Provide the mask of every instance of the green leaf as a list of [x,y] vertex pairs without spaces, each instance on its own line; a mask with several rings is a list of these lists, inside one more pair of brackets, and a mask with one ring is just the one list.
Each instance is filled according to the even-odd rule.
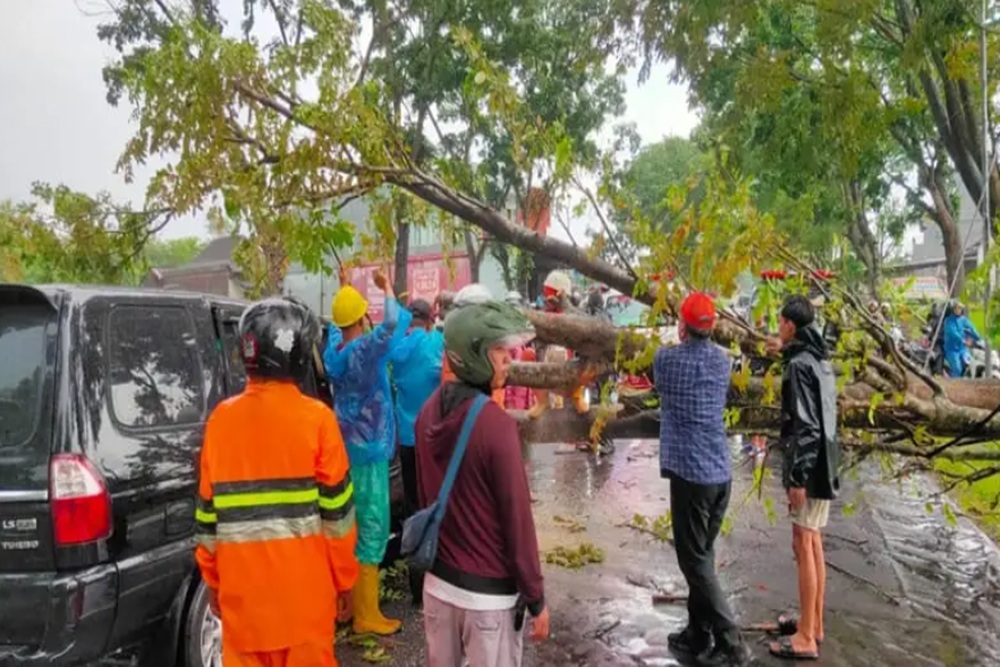
[[238,220],[240,213],[240,207],[233,192],[229,191],[223,190],[223,207],[227,218],[231,220]]
[[572,163],[572,159],[573,143],[571,138],[567,136],[561,139],[556,146],[555,157],[555,170],[557,174],[568,174]]
[[765,514],[771,526],[777,525],[777,514],[774,500],[770,497],[765,497],[763,505],[764,503]]

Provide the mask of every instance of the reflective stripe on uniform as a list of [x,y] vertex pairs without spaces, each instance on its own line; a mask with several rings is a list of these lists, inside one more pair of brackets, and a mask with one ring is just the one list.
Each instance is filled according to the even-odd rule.
[[355,513],[354,487],[348,472],[340,483],[332,486],[319,484],[319,506],[323,533],[326,537],[337,538],[346,536],[356,522]]
[[218,542],[234,543],[263,541],[296,538],[302,538],[320,534],[322,528],[319,515],[315,513],[309,516],[293,518],[277,518],[227,523],[220,523],[217,535]]
[[244,542],[305,537],[322,533],[331,537],[341,537],[347,534],[355,522],[354,513],[353,486],[348,475],[337,485],[317,485],[315,478],[292,478],[231,482],[219,482],[212,485],[213,501],[195,510],[200,527],[211,516],[213,520],[211,535],[217,542]]
[[279,479],[213,483],[213,501],[220,523],[263,521],[274,519],[294,519],[307,517],[317,513],[319,491],[314,478],[283,478]]
[[341,538],[346,536],[354,526],[356,522],[356,512],[352,502],[351,506],[347,512],[339,519],[329,519],[323,518],[321,522],[323,535],[330,538]]
[[196,536],[198,544],[204,547],[210,552],[214,551],[215,547],[218,518],[212,501],[203,499],[199,494],[196,503],[195,517],[196,523]]
[[296,491],[310,490],[316,488],[316,480],[312,477],[303,477],[301,478],[282,478],[247,481],[216,482],[212,484],[213,495],[241,495],[259,492]]
[[319,505],[322,518],[328,520],[338,520],[347,515],[354,506],[354,489],[349,472],[342,481],[334,486],[319,484]]
[[212,528],[214,533],[214,527],[217,523],[218,519],[212,500],[206,500],[199,496],[196,505],[195,518],[200,527]]

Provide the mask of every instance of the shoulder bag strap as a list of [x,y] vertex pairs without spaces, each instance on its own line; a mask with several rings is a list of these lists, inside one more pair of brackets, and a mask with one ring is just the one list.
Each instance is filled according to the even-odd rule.
[[464,420],[459,437],[437,499],[439,507],[443,511],[446,505],[459,468],[465,453],[472,429],[482,409],[489,399],[485,394],[479,394],[474,400]]

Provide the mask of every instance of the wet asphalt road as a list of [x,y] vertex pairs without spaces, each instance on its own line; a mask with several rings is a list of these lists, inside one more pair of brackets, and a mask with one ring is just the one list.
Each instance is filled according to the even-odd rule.
[[[832,513],[825,543],[829,570],[826,641],[818,665],[829,667],[882,666],[886,667],[1000,665],[1000,556],[995,545],[964,517],[952,526],[941,511],[933,483],[924,478],[898,483],[883,483],[874,463],[852,477]],[[546,592],[552,615],[552,640],[526,650],[525,666],[614,665],[680,665],[666,648],[666,635],[685,624],[684,605],[652,605],[652,590],[639,586],[651,581],[663,591],[683,593],[685,589],[671,546],[622,525],[636,514],[657,517],[668,508],[668,485],[659,479],[656,442],[621,442],[612,457],[599,461],[556,445],[533,445],[526,455],[541,549],[591,542],[606,552],[606,562],[574,571],[546,564]],[[743,624],[765,622],[796,605],[797,585],[790,543],[790,527],[784,518],[777,470],[766,476],[763,497],[774,498],[774,526],[760,498],[747,496],[752,472],[746,467],[736,470],[731,514],[733,530],[718,541],[718,558],[722,578]],[[421,617],[404,603],[389,606],[406,620],[405,632],[383,643],[393,666],[424,666]],[[361,659],[362,648],[340,645],[337,652],[342,666],[355,667],[371,664]],[[770,658],[760,635],[747,634],[761,665],[789,664]],[[586,531],[573,533],[553,518],[558,516],[579,521]]]
[[[955,667],[1000,665],[1000,555],[995,544],[964,517],[951,525],[942,511],[935,484],[924,476],[900,482],[882,482],[880,468],[872,462],[847,477],[844,493],[834,507],[825,540],[828,571],[826,637],[820,660],[811,664],[821,667]],[[667,634],[684,626],[686,612],[682,605],[653,605],[651,585],[665,592],[684,594],[685,586],[670,545],[624,526],[636,513],[655,518],[668,509],[668,484],[659,478],[656,442],[620,440],[616,453],[600,460],[559,445],[533,445],[525,453],[540,544],[543,550],[589,542],[605,550],[606,562],[571,570],[545,564],[546,592],[552,616],[552,639],[526,649],[524,666],[666,666],[679,664],[666,648]],[[766,473],[762,498],[748,496],[753,472],[747,466],[734,471],[734,490],[730,513],[733,529],[717,543],[720,576],[742,624],[766,622],[796,605],[797,581],[777,469]],[[421,616],[405,602],[386,604],[386,612],[405,619],[404,632],[378,642],[386,661],[373,664],[362,657],[369,648],[341,642],[336,651],[343,667],[365,667],[374,664],[403,667],[425,666]],[[763,636],[747,633],[760,666],[787,664],[768,656]],[[584,530],[572,533],[556,516],[579,522]],[[770,518],[763,499],[774,499]]]

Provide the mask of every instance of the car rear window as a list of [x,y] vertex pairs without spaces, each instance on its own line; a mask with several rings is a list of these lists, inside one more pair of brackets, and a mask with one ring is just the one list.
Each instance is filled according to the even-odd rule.
[[41,411],[41,402],[46,366],[46,327],[54,315],[46,308],[31,306],[0,306],[0,386],[0,449],[7,453],[27,447],[31,442],[38,427]]

